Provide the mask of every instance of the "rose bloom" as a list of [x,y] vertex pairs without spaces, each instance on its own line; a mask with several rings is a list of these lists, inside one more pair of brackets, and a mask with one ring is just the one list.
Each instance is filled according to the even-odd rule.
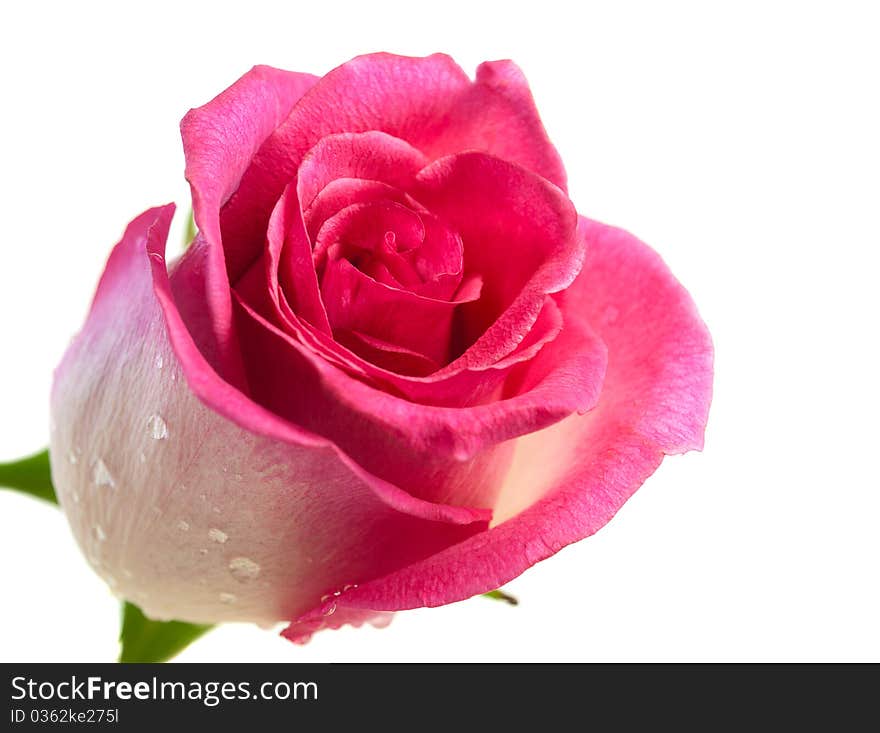
[[602,527],[667,455],[701,448],[712,388],[711,340],[689,296],[654,252],[627,232],[579,216],[567,195],[564,166],[544,131],[523,73],[510,61],[483,63],[472,80],[446,55],[416,59],[377,53],[353,59],[322,77],[257,66],[212,101],[187,113],[180,127],[198,234],[183,256],[168,265],[163,254],[174,206],[150,209],[132,221],[108,261],[87,320],[56,371],[52,397],[51,466],[60,501],[86,558],[118,595],[139,605],[149,617],[197,622],[291,622],[283,634],[300,642],[319,629],[387,620],[391,611],[446,604],[497,588],[534,564]]

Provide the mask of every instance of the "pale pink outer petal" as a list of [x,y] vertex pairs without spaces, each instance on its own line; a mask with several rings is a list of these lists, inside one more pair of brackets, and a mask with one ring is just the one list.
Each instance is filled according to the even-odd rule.
[[162,254],[173,206],[148,211],[133,221],[110,257],[86,323],[56,371],[50,406],[56,426],[50,449],[53,480],[74,535],[93,567],[122,596],[140,605],[148,616],[197,622],[244,621],[270,623],[295,617],[319,605],[322,596],[426,557],[485,528],[491,513],[464,507],[448,507],[422,501],[365,472],[327,441],[280,420],[219,379],[199,354],[174,307]]
[[[608,367],[598,407],[583,416],[573,416],[549,428],[517,439],[513,463],[497,504],[492,528],[421,562],[343,593],[336,601],[337,608],[383,611],[447,604],[499,587],[542,559],[602,528],[667,455],[701,448],[711,399],[713,351],[710,336],[686,290],[676,281],[658,255],[627,232],[582,218],[579,223],[588,240],[587,258],[581,275],[562,296],[564,313],[577,312],[587,318],[608,346]],[[314,612],[306,615],[303,630],[296,621],[283,633],[293,639],[316,630]]]

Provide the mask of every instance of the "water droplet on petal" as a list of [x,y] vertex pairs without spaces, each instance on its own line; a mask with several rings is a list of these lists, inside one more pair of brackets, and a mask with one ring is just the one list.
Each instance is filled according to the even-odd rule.
[[111,488],[115,488],[115,481],[108,468],[102,459],[98,458],[94,464],[92,474],[93,482],[98,486],[107,486]]
[[142,451],[139,455],[139,459],[141,463],[146,463],[147,457],[145,453],[143,452]]
[[228,567],[230,572],[235,579],[243,582],[255,579],[259,576],[261,569],[260,565],[249,558],[245,557],[235,557],[230,560]]
[[183,520],[179,520],[176,525],[178,530],[183,531],[187,531],[190,529],[190,525],[187,521]]
[[80,502],[80,497],[79,493],[75,490],[71,491],[71,496],[75,504],[79,504]]
[[232,604],[236,602],[237,598],[234,594],[223,592],[219,593],[219,599],[221,603],[228,604]]
[[67,454],[67,458],[68,462],[72,465],[76,465],[78,461],[78,457],[76,452],[72,449],[68,449]]
[[155,358],[155,366],[156,368],[161,370],[163,368],[164,364],[164,360],[162,355],[158,354]]
[[321,611],[324,616],[331,616],[337,610],[337,606],[336,602],[332,602],[331,604],[327,606]]
[[96,524],[93,529],[96,539],[100,542],[104,542],[106,539],[106,534],[102,527]]
[[168,431],[167,426],[163,418],[159,414],[154,414],[147,419],[147,429],[152,438],[156,440],[162,440],[168,437]]
[[208,532],[209,538],[213,541],[221,544],[226,542],[228,539],[228,535],[220,529],[215,528],[211,528]]

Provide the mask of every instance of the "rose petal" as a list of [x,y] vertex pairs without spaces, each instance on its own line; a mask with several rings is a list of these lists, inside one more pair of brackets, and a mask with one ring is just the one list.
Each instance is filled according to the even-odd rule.
[[[562,296],[566,313],[577,311],[588,318],[608,346],[608,370],[598,406],[587,415],[572,417],[543,431],[520,438],[508,480],[496,506],[496,524],[490,529],[419,563],[344,593],[336,602],[339,609],[397,610],[450,603],[499,587],[535,563],[602,528],[667,455],[701,448],[712,390],[712,347],[710,337],[688,294],[653,251],[623,230],[583,219],[580,225],[588,240],[588,256],[579,279]],[[296,620],[285,634],[296,636],[298,627]]]
[[423,354],[413,351],[394,343],[387,342],[373,336],[356,331],[348,331],[342,330],[336,332],[335,336],[337,341],[355,354],[359,354],[367,361],[385,370],[403,374],[425,375],[435,371],[440,367]]
[[453,362],[448,369],[491,364],[512,351],[537,318],[547,294],[563,290],[576,276],[583,262],[584,243],[576,234],[576,213],[572,204],[558,188],[524,168],[482,153],[465,153],[438,160],[420,173],[414,196],[464,240],[465,274],[477,273],[483,276],[483,287],[480,299],[462,308],[462,341],[459,345],[460,362]]
[[525,76],[516,64],[508,60],[481,63],[477,70],[476,80],[451,106],[447,125],[421,149],[430,157],[437,158],[467,150],[480,150],[520,165],[540,175],[566,191],[566,174],[561,158],[549,139],[541,121]]
[[403,140],[374,130],[363,133],[346,132],[325,136],[307,153],[297,171],[298,195],[304,211],[311,207],[316,197],[327,185],[340,178],[364,179],[384,183],[395,188],[405,190],[410,187],[417,174],[428,162],[427,158],[418,150]]
[[108,261],[87,322],[57,370],[52,395],[52,411],[57,424],[50,451],[55,487],[77,539],[93,566],[121,595],[139,604],[150,617],[204,622],[243,620],[270,623],[318,606],[323,595],[425,557],[486,527],[488,511],[426,503],[368,474],[325,440],[270,414],[218,378],[197,351],[174,306],[162,255],[173,206],[150,210],[133,222]]
[[306,615],[299,618],[297,625],[288,627],[281,633],[293,643],[300,644],[307,644],[315,632],[326,629],[338,629],[344,626],[360,627],[366,624],[379,628],[386,628],[390,623],[394,614],[345,607],[339,608],[335,599],[331,597],[323,604]]
[[414,204],[406,193],[388,184],[377,181],[343,177],[330,182],[318,193],[309,206],[304,209],[303,216],[309,240],[314,241],[322,225],[330,218],[346,207],[355,204],[363,204],[386,200],[408,205]]
[[296,184],[292,182],[287,188],[276,206],[270,219],[267,234],[266,262],[260,267],[260,259],[255,263],[257,271],[265,273],[266,279],[262,285],[266,289],[283,321],[289,322],[298,315],[326,334],[332,334],[326,310],[320,294],[317,275],[314,265],[311,244],[306,234]]
[[328,262],[322,282],[322,291],[331,325],[335,330],[358,331],[374,338],[398,345],[407,351],[422,355],[436,364],[445,364],[448,359],[452,322],[458,303],[427,298],[393,288],[374,280],[358,270],[345,259]]
[[192,251],[182,269],[196,263],[202,269],[205,322],[210,328],[210,351],[213,355],[212,366],[233,383],[240,384],[240,364],[237,359],[238,349],[232,324],[227,271],[237,272],[244,264],[236,259],[237,249],[231,246],[225,256],[221,245],[219,211],[235,190],[254,154],[266,138],[288,114],[295,103],[316,81],[316,77],[258,65],[206,105],[189,111],[180,124],[186,162],[186,177],[191,186],[195,221],[205,243],[204,251]]
[[493,503],[509,454],[505,440],[541,429],[577,411],[589,409],[598,397],[604,366],[604,348],[589,330],[573,321],[551,345],[553,353],[541,354],[540,377],[527,393],[465,409],[434,407],[415,404],[364,384],[321,358],[310,348],[271,324],[240,300],[239,325],[246,354],[249,379],[255,399],[270,410],[315,433],[326,436],[372,474],[380,476],[420,498],[445,505],[488,506]]
[[306,94],[286,121],[273,133],[255,157],[223,215],[224,235],[254,251],[259,250],[268,217],[281,191],[294,176],[306,152],[321,138],[334,133],[377,130],[393,135],[436,157],[473,149],[499,153],[536,171],[564,188],[565,181],[558,155],[546,138],[523,77],[509,61],[482,66],[475,84],[449,56],[437,54],[421,59],[380,53],[357,57],[327,74]]

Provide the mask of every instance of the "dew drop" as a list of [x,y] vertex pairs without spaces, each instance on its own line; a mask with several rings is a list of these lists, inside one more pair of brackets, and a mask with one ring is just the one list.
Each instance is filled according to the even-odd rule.
[[221,603],[228,604],[232,604],[236,602],[237,598],[234,594],[223,592],[219,594],[219,599]]
[[155,367],[160,370],[163,368],[164,364],[164,360],[162,355],[158,354],[155,358]]
[[322,611],[323,616],[330,616],[334,614],[337,609],[337,605],[335,601],[324,608]]
[[217,514],[218,514],[222,513],[220,508],[216,506],[212,508],[212,511]]
[[96,524],[93,529],[96,539],[100,542],[104,542],[106,539],[106,534],[102,527]]
[[225,543],[228,539],[228,535],[220,529],[215,528],[211,528],[208,532],[209,538],[213,541],[220,544]]
[[179,520],[176,525],[178,530],[186,532],[190,529],[190,525],[187,521],[183,520]]
[[142,451],[139,455],[139,459],[141,463],[146,463],[147,457],[145,453],[143,452]]
[[147,419],[147,428],[151,437],[156,440],[162,440],[168,437],[168,431],[167,426],[163,418],[159,414],[154,414]]
[[115,481],[108,468],[102,459],[98,458],[94,464],[92,474],[93,482],[98,486],[107,486],[111,488],[115,488]]
[[80,503],[80,496],[78,492],[74,490],[73,490],[71,494],[73,501],[76,505]]
[[76,451],[73,449],[68,449],[67,454],[67,458],[68,462],[72,465],[76,465],[78,461],[78,457]]
[[230,572],[235,579],[243,582],[255,579],[259,576],[261,569],[260,565],[249,558],[245,557],[235,557],[230,560],[228,567]]

